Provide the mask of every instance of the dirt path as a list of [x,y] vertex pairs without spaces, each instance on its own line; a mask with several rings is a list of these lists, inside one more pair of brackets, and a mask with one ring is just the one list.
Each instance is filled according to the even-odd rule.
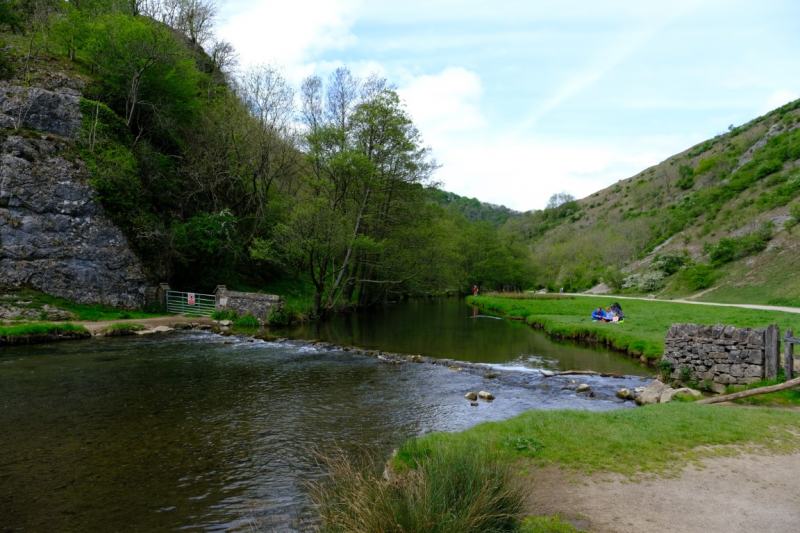
[[585,294],[579,293],[562,293],[569,296],[584,297],[600,297],[612,299],[629,300],[635,300],[678,303],[683,303],[687,304],[724,307],[730,307],[759,310],[787,312],[788,313],[800,314],[800,307],[776,306],[753,304],[739,304],[721,303],[705,302],[683,299],[677,299],[669,300],[652,298],[610,295]]
[[72,323],[83,325],[93,336],[111,325],[120,323],[141,324],[149,328],[154,328],[158,326],[166,326],[173,327],[177,325],[192,323],[201,324],[213,324],[212,319],[205,317],[189,317],[174,315],[176,316],[166,316],[150,318],[117,320],[97,321],[73,321]]
[[530,475],[528,509],[533,514],[560,514],[581,529],[599,533],[621,532],[720,533],[751,532],[800,532],[800,452],[789,455],[745,455],[705,459],[700,466],[689,466],[675,477],[651,477],[637,482],[619,475],[600,475],[584,476],[551,467],[536,470]]

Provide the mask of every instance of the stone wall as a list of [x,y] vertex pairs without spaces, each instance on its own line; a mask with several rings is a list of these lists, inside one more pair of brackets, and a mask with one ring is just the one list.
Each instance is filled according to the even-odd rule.
[[[79,93],[75,88],[43,89],[25,89],[0,83],[0,285],[7,287],[26,286],[82,303],[98,303],[126,307],[139,307],[144,304],[146,279],[142,266],[122,233],[106,216],[87,178],[87,172],[81,162],[73,160],[74,143],[80,127]],[[21,122],[22,129],[15,128]]]
[[765,375],[765,358],[766,348],[765,335],[766,329],[737,328],[723,325],[708,326],[689,324],[674,324],[666,336],[663,360],[671,363],[673,368],[672,378],[681,379],[686,374],[684,369],[688,369],[690,378],[701,382],[706,380],[718,385],[745,384],[761,380]]
[[233,291],[229,290],[224,286],[219,286],[215,292],[216,296],[216,307],[220,310],[232,310],[241,316],[249,314],[254,316],[263,324],[267,323],[270,314],[273,310],[282,306],[282,302],[281,297],[277,295],[258,293]]

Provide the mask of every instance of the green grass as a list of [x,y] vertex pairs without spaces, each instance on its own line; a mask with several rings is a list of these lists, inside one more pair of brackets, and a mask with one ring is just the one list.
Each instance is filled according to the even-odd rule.
[[578,529],[573,526],[573,525],[557,516],[532,516],[526,518],[522,523],[519,529],[519,533],[583,533]]
[[643,472],[676,473],[689,461],[712,455],[734,454],[743,445],[763,446],[771,450],[786,452],[800,449],[800,438],[796,433],[800,418],[799,412],[761,408],[746,409],[687,403],[670,403],[601,413],[582,411],[530,411],[506,421],[481,424],[461,433],[436,433],[406,442],[400,449],[394,461],[404,464],[410,464],[442,449],[476,448],[501,461],[515,462],[524,459],[539,465],[554,465],[589,472],[604,471],[632,475]]
[[19,324],[7,326],[0,326],[0,341],[10,342],[16,338],[29,337],[45,335],[75,334],[88,335],[88,331],[82,326],[69,323],[50,323],[43,322],[39,323],[33,323]]
[[469,302],[487,311],[511,318],[521,319],[533,326],[539,327],[554,337],[580,339],[595,341],[634,355],[643,355],[651,361],[661,357],[664,347],[664,338],[670,326],[675,323],[722,324],[758,328],[777,323],[783,332],[788,327],[800,332],[800,314],[724,307],[640,300],[619,300],[626,317],[623,323],[605,323],[593,322],[590,317],[592,310],[600,306],[606,307],[615,301],[613,297],[574,297],[557,299],[532,297],[480,296],[467,298]]
[[255,329],[260,328],[261,325],[257,318],[251,314],[247,314],[236,318],[233,322],[234,327],[242,329]]
[[355,463],[342,453],[325,460],[330,478],[312,486],[312,497],[319,509],[323,532],[371,533],[379,531],[389,533],[513,532],[518,530],[524,499],[520,486],[514,483],[511,468],[494,460],[477,448],[448,447],[439,449],[413,462],[410,467],[395,473],[390,481],[382,477],[380,465],[368,461],[364,464]]
[[10,302],[19,301],[30,302],[20,306],[35,309],[48,305],[73,313],[74,320],[91,321],[97,321],[146,318],[164,316],[166,313],[155,313],[142,311],[121,309],[108,306],[92,304],[79,304],[66,299],[27,289],[12,292]]
[[[800,405],[800,388],[792,389],[735,400],[735,403],[748,405],[767,406],[796,406]],[[783,383],[785,379],[776,379],[774,380],[764,380],[750,384],[746,386],[728,386],[726,392],[730,393]]]
[[120,336],[131,335],[138,331],[146,329],[145,325],[137,323],[129,323],[114,323],[103,329],[103,334],[107,336]]

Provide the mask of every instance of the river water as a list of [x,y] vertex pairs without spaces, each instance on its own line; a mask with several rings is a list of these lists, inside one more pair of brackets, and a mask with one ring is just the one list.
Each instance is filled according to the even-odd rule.
[[[153,531],[182,529],[307,530],[315,521],[307,496],[307,482],[324,475],[313,454],[339,449],[367,451],[383,458],[406,438],[432,431],[456,431],[484,421],[504,419],[531,408],[569,408],[599,410],[629,407],[613,397],[617,387],[641,385],[643,378],[584,378],[597,393],[594,399],[574,391],[575,379],[543,376],[536,368],[584,368],[644,375],[646,371],[620,355],[550,341],[522,324],[476,316],[459,301],[406,303],[294,333],[346,344],[487,363],[500,376],[487,380],[481,367],[457,373],[441,365],[415,364],[389,365],[377,359],[341,349],[316,347],[299,341],[269,342],[190,331],[149,337],[95,339],[39,346],[0,349],[0,530],[53,531]],[[472,407],[462,397],[467,390],[490,389],[498,399]]]

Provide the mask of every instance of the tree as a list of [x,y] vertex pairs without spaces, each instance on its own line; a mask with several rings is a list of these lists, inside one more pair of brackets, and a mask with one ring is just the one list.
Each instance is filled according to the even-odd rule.
[[574,196],[566,192],[560,192],[552,195],[549,199],[547,205],[547,209],[554,209],[563,205],[570,202],[574,202],[576,200]]
[[408,278],[408,272],[399,272],[386,253],[393,238],[413,220],[414,212],[407,207],[420,192],[417,184],[427,179],[433,167],[420,141],[419,134],[404,109],[397,94],[379,79],[357,81],[347,69],[339,69],[332,74],[326,88],[318,78],[307,78],[301,89],[302,114],[306,127],[304,142],[309,165],[305,183],[307,195],[294,209],[289,220],[271,241],[261,243],[260,250],[271,250],[307,273],[315,287],[314,314],[322,314],[355,297],[363,304],[374,292],[385,293],[385,287],[403,284]]
[[101,74],[105,96],[115,109],[122,114],[126,122],[138,137],[150,130],[159,130],[165,134],[165,139],[189,119],[197,105],[199,76],[192,60],[168,30],[144,18],[121,15],[108,15],[99,19],[91,25],[92,38],[87,44],[88,55],[96,69]]

